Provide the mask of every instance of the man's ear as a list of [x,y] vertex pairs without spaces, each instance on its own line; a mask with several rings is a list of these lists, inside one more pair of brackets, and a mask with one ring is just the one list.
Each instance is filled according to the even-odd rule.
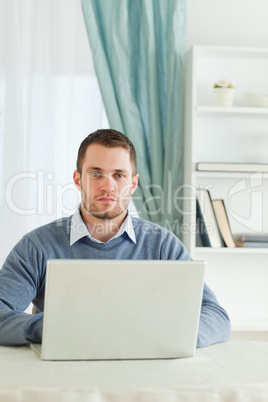
[[79,170],[75,170],[73,176],[73,180],[76,187],[80,192],[81,190],[81,180],[80,182],[81,177],[79,172],[77,171]]
[[132,182],[131,195],[134,193],[138,185],[138,182],[139,174],[135,174],[133,177]]

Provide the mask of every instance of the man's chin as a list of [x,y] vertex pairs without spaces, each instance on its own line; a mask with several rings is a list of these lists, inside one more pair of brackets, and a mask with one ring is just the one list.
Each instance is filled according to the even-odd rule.
[[122,210],[124,211],[88,211],[90,215],[97,219],[104,220],[111,220],[123,215],[125,212],[126,214],[126,210]]
[[117,217],[119,215],[114,215],[110,213],[91,213],[91,215],[95,218],[99,219],[100,220],[111,220]]

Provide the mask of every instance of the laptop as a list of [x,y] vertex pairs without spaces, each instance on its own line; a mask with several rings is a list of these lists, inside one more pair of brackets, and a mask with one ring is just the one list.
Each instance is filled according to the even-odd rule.
[[47,265],[42,344],[30,344],[32,348],[42,360],[99,360],[122,359],[163,359],[189,357],[195,354],[203,289],[205,263],[200,261],[146,260],[58,260],[48,260]]

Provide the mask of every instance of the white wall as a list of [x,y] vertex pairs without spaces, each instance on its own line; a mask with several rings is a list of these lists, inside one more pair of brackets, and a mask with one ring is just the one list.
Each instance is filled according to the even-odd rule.
[[268,47],[268,0],[188,0],[188,12],[187,29],[186,48],[187,50],[193,45],[211,45],[234,46]]

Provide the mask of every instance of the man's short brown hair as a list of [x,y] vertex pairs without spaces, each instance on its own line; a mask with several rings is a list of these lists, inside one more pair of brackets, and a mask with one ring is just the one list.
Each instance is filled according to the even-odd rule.
[[82,167],[85,155],[88,147],[92,144],[98,144],[110,148],[115,148],[120,147],[126,149],[129,153],[131,165],[132,165],[133,175],[136,174],[137,166],[136,156],[136,152],[134,146],[127,136],[120,132],[113,129],[100,129],[88,135],[82,142],[80,146],[78,151],[77,162],[77,169],[80,174],[82,174]]

